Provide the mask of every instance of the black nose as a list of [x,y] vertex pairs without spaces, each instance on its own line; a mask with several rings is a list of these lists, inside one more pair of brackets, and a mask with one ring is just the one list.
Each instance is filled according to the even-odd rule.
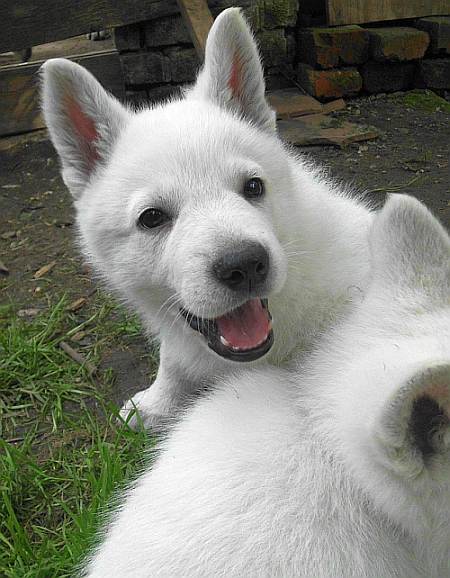
[[236,291],[245,290],[251,291],[260,287],[267,277],[269,270],[269,256],[266,250],[262,245],[252,242],[242,244],[234,249],[229,251],[216,261],[213,266],[213,270],[216,277],[220,282],[229,288]]

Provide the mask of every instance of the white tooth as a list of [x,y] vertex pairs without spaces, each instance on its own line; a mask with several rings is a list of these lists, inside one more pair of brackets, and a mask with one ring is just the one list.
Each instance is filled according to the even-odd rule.
[[220,341],[222,344],[223,345],[227,347],[230,347],[230,343],[221,335],[220,336]]

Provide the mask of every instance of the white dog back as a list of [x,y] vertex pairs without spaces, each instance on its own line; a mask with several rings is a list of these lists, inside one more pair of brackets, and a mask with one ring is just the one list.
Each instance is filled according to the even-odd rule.
[[225,577],[384,578],[444,578],[450,576],[450,241],[444,230],[420,203],[408,197],[392,197],[376,220],[371,236],[373,272],[368,294],[322,344],[300,376],[279,370],[246,372],[226,382],[189,411],[162,446],[154,467],[140,478],[113,519],[86,572],[90,578],[123,577]]

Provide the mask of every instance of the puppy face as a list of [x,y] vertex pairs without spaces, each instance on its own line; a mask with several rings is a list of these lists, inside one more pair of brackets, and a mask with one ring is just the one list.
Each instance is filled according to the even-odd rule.
[[208,37],[204,65],[195,85],[182,100],[135,114],[126,109],[108,95],[88,72],[69,61],[59,60],[48,61],[43,68],[43,108],[50,134],[61,159],[63,176],[76,201],[81,242],[84,252],[113,287],[150,319],[156,331],[178,324],[183,331],[187,329],[221,356],[238,361],[251,361],[264,355],[272,346],[273,336],[267,299],[282,288],[286,278],[287,267],[280,224],[283,212],[284,234],[289,238],[285,214],[290,212],[289,191],[294,189],[288,160],[275,134],[275,116],[265,100],[263,75],[258,53],[250,32],[238,9],[228,9],[218,17]]
[[[124,295],[155,316],[154,322],[173,321],[182,312],[189,322],[209,337],[214,337],[216,319],[225,316],[223,329],[236,344],[235,349],[254,349],[265,344],[270,333],[270,321],[264,300],[279,291],[285,282],[287,267],[280,220],[282,208],[287,202],[286,191],[292,190],[290,171],[281,144],[274,138],[228,115],[216,107],[197,102],[179,101],[157,110],[142,112],[134,118],[121,136],[108,165],[77,203],[79,229],[84,250],[111,284]],[[233,313],[237,309],[256,334],[247,338],[233,327]],[[219,345],[227,346],[224,334]]]

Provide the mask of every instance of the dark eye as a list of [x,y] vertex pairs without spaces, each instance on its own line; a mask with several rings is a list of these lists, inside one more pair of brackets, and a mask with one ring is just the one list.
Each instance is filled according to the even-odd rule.
[[151,229],[160,226],[165,223],[169,220],[169,216],[161,210],[154,208],[150,208],[143,211],[139,217],[138,222],[140,226],[147,229]]
[[244,188],[243,193],[246,198],[258,198],[264,195],[265,190],[263,181],[259,178],[255,177],[246,181]]

